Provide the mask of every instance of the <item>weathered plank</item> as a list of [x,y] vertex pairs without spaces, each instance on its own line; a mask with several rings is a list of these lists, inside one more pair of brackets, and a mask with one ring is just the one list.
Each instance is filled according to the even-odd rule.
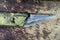
[[41,3],[37,3],[25,2],[17,2],[18,0],[17,1],[15,0],[16,1],[10,0],[11,1],[7,0],[8,1],[2,0],[4,1],[0,0],[0,12],[21,12],[32,13],[36,14],[34,13],[45,14],[54,14],[55,13],[57,9],[56,10],[57,5],[56,7],[56,2],[50,1],[46,2],[48,1],[41,1]]

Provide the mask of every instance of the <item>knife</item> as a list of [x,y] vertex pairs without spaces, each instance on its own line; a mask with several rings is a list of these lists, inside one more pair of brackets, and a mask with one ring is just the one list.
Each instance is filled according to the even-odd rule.
[[22,27],[20,26],[24,27],[27,26],[31,26],[31,25],[39,23],[44,21],[47,20],[48,20],[52,19],[56,16],[52,14],[48,15],[50,14],[31,14],[27,13],[29,14],[21,13],[0,13],[0,25],[13,26],[17,26]]

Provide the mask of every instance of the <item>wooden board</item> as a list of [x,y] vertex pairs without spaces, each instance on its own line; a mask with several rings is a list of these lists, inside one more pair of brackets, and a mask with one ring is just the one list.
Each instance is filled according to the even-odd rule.
[[0,12],[23,12],[36,14],[55,14],[53,13],[57,11],[55,11],[56,9],[56,2],[50,1],[46,2],[48,1],[41,1],[41,3],[31,3],[27,2],[25,3],[21,2],[17,2],[10,0],[12,1],[6,1],[2,0],[4,1],[1,0],[0,3]]

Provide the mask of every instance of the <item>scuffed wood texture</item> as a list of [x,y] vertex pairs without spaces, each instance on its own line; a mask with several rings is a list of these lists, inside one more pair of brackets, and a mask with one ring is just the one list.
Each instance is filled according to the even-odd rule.
[[[0,11],[3,12],[3,11],[6,12],[21,12],[32,13],[45,14],[55,14],[58,9],[57,9],[60,4],[58,3],[60,2],[48,1],[44,1],[36,2],[32,2],[28,1],[26,2],[22,0],[0,0]],[[59,4],[59,5],[58,6],[58,4]]]
[[9,28],[4,27],[6,28],[0,27],[0,40],[60,40],[60,15],[57,15],[57,17],[50,20],[45,21],[41,23],[39,23],[35,25],[25,28],[27,27],[25,27],[21,28],[23,27],[19,28],[17,27],[11,28],[13,27]]
[[[11,28],[7,28],[6,27],[4,28],[4,27],[0,27],[0,40],[60,40],[60,14],[59,14],[60,13],[60,6],[59,6],[60,5],[59,2],[54,2],[54,3],[57,3],[57,6],[56,7],[58,8],[55,10],[57,15],[56,18],[41,23],[39,23],[35,25],[26,28],[26,27],[24,27],[22,28],[22,27],[21,28],[15,27],[14,28],[11,27]],[[11,11],[11,9],[13,9],[14,10],[16,9],[16,11],[18,11],[18,12],[21,10],[19,8],[20,8],[20,6],[18,6],[18,4],[16,4],[13,6],[13,4],[10,4],[7,2],[7,3],[1,3],[0,5],[2,6],[0,6],[0,10],[5,9],[3,11],[6,11],[7,10],[8,11],[9,10],[9,11]],[[48,7],[49,8],[49,10],[51,9],[51,10],[54,10],[54,8],[55,6],[53,7],[52,8]],[[29,8],[28,10],[32,9],[26,4],[28,9]],[[8,8],[6,8],[6,6],[3,6],[3,5],[7,5]],[[22,5],[23,6],[22,9],[24,10],[23,8],[24,8],[24,5]],[[9,6],[7,4],[9,4]],[[15,9],[13,9],[14,7]],[[31,13],[31,11],[29,11]],[[35,12],[34,10],[33,12]],[[55,13],[53,13],[54,15]],[[13,8],[10,7],[13,7]],[[48,4],[48,3],[46,2]],[[4,4],[2,5],[2,4]],[[15,5],[17,5],[15,6]],[[50,2],[49,2],[50,3]],[[53,6],[53,5],[52,5]],[[31,7],[32,7],[32,6]],[[26,7],[25,7],[26,8]],[[7,9],[8,9],[8,10]],[[19,10],[18,10],[19,9]],[[26,10],[26,9],[25,9]],[[44,9],[43,9],[44,10]],[[28,11],[27,12],[28,12]]]

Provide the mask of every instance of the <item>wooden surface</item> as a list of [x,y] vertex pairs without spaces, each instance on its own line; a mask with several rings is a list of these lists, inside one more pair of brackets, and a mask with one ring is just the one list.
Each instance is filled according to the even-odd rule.
[[19,28],[17,27],[11,28],[13,27],[8,28],[4,27],[6,28],[0,27],[0,40],[60,40],[59,35],[60,37],[60,18],[58,17],[55,18],[47,21],[45,21],[41,23],[39,23],[35,25],[25,28],[27,27],[25,27],[21,28],[23,27]]
[[[0,40],[60,40],[60,15],[59,14],[60,13],[60,7],[58,5],[60,5],[59,2],[57,2],[58,3],[56,7],[57,7],[57,10],[55,10],[57,15],[55,19],[49,20],[41,23],[38,23],[38,24],[26,28],[26,27],[24,27],[23,28],[21,27],[21,28],[18,28],[18,27],[12,28],[11,26],[10,28],[2,27],[0,26]],[[14,11],[14,10],[20,12],[18,9],[19,9],[18,3],[17,6],[14,6],[13,4],[10,4],[10,3],[0,3],[1,6],[0,6],[0,9],[1,11],[5,11],[6,12],[7,9],[8,9],[8,11],[10,11],[11,12],[11,8],[13,7],[13,8],[16,8],[16,10],[15,9],[13,10]],[[5,9],[6,8],[6,6],[3,7],[3,5],[2,4],[4,4],[4,5],[9,5],[9,6],[7,6],[9,8]],[[30,11],[30,6],[28,6]],[[53,8],[55,7],[52,7],[52,9],[54,10]],[[28,13],[32,13],[27,11]],[[56,3],[56,2],[55,2]],[[16,4],[15,4],[16,5]],[[24,7],[24,6],[23,6]],[[5,8],[4,8],[5,7]],[[38,7],[39,8],[39,7]],[[51,8],[50,9],[51,9]],[[4,9],[4,10],[3,10]],[[25,9],[26,10],[26,9]],[[44,9],[43,9],[44,10]],[[23,11],[24,12],[24,11]],[[51,14],[51,13],[50,14]],[[54,14],[55,14],[55,13]]]
[[58,5],[59,3],[60,2],[56,3],[58,2],[50,1],[41,1],[41,3],[31,3],[27,2],[25,3],[12,1],[10,2],[11,1],[6,1],[2,0],[4,1],[1,0],[0,3],[0,12],[23,12],[27,13],[40,14],[54,14],[57,10],[57,6],[60,6]]

